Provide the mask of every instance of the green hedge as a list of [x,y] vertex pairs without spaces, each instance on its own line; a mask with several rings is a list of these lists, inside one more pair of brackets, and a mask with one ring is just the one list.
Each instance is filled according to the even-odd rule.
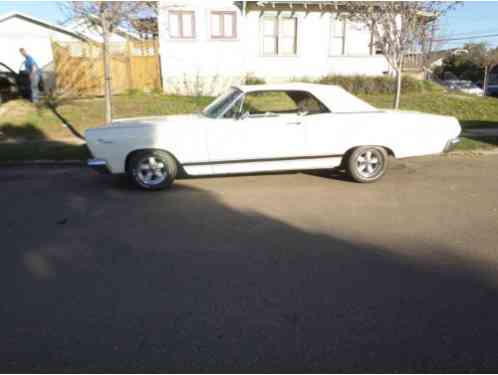
[[247,85],[259,85],[266,84],[266,83],[265,79],[261,78],[251,75],[247,75],[244,80],[244,84]]
[[[387,94],[395,94],[396,82],[395,77],[383,76],[370,76],[356,75],[352,76],[330,75],[318,79],[314,79],[310,77],[295,77],[290,80],[292,82],[299,82],[316,83],[333,85],[337,85],[342,87],[346,90],[356,95]],[[435,92],[443,90],[440,86],[428,80],[419,80],[410,76],[404,75],[402,81],[402,93],[412,93]],[[251,75],[245,77],[244,83],[250,85],[266,84],[265,79]]]
[[[332,75],[323,77],[317,81],[317,83],[335,85],[341,86],[350,93],[367,95],[372,94],[395,94],[396,82],[394,77],[381,76],[373,77],[357,75],[355,76],[346,76]],[[418,93],[440,91],[441,89],[438,85],[430,81],[424,80],[418,80],[409,76],[404,76],[402,80],[402,93]]]

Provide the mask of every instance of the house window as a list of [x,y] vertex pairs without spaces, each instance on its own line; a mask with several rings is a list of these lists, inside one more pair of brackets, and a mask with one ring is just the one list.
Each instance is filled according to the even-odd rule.
[[297,18],[291,17],[275,17],[277,16],[270,17],[268,16],[263,18],[263,55],[268,56],[289,56],[296,55],[297,51]]
[[171,38],[176,39],[195,39],[195,13],[192,11],[169,11],[169,34]]
[[345,55],[345,43],[346,25],[346,21],[334,18],[333,17],[331,25],[331,36],[330,55],[335,56],[340,56]]
[[236,12],[224,11],[212,11],[211,14],[211,39],[233,39],[237,38],[237,17]]

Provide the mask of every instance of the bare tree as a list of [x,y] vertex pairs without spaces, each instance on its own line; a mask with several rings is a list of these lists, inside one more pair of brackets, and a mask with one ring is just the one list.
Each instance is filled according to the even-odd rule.
[[340,18],[365,25],[372,34],[372,42],[378,50],[380,50],[395,73],[396,79],[396,93],[393,105],[395,109],[399,108],[402,81],[403,61],[406,54],[420,47],[421,41],[425,41],[430,29],[430,25],[456,4],[454,3],[431,1],[358,1],[336,2],[336,10]]
[[67,14],[68,19],[81,21],[89,28],[98,32],[102,35],[103,41],[104,74],[105,84],[105,97],[106,109],[105,118],[107,123],[112,122],[112,82],[111,71],[110,34],[117,28],[133,29],[136,20],[142,16],[154,11],[154,2],[125,1],[69,1],[61,4],[62,10]]

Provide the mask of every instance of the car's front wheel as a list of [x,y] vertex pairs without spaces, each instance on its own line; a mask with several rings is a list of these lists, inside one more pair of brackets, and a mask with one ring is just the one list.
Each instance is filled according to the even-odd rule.
[[388,165],[388,154],[384,148],[376,146],[364,146],[356,149],[351,152],[347,161],[346,168],[349,175],[356,181],[362,183],[370,183],[379,180],[386,172]]
[[175,159],[167,152],[156,150],[138,152],[131,156],[128,164],[127,171],[128,175],[132,182],[143,189],[152,190],[162,190],[170,187],[176,177],[178,168]]

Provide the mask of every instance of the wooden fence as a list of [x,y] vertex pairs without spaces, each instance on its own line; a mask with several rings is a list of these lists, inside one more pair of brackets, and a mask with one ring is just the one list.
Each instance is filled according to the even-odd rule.
[[[55,80],[57,92],[64,95],[77,96],[100,96],[104,94],[104,71],[102,45],[80,42],[57,42],[53,41],[52,45],[55,67]],[[111,58],[112,92],[116,94],[127,92],[131,90],[150,91],[161,89],[161,80],[160,63],[157,39],[147,41],[129,41],[125,43],[114,43],[110,44]]]

